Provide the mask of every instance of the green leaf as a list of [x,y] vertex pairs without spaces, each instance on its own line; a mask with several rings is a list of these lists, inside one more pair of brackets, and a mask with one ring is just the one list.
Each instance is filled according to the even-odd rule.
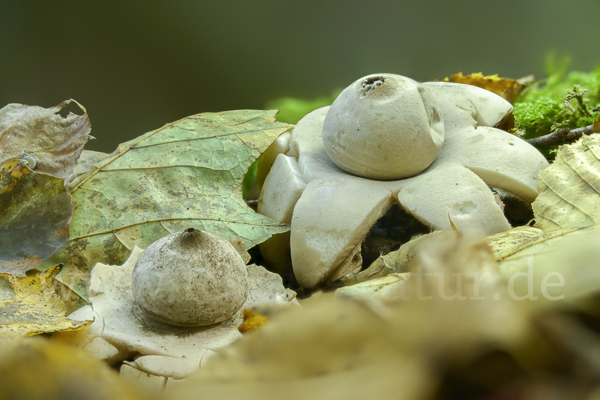
[[83,150],[72,172],[65,180],[65,186],[78,177],[88,173],[92,169],[95,164],[99,163],[112,155],[106,153],[93,151]]
[[113,265],[123,264],[135,245],[144,248],[165,235],[191,227],[208,231],[229,239],[242,239],[249,248],[266,240],[273,234],[287,231],[290,227],[256,213],[248,207],[242,197],[241,186],[245,174],[252,162],[281,134],[290,129],[290,125],[275,121],[276,111],[239,110],[217,113],[208,113],[191,116],[170,124],[120,145],[115,153],[94,165],[87,174],[77,177],[67,188],[72,193],[74,206],[68,246],[41,267],[43,269],[62,262],[65,266],[58,279],[86,299],[90,272],[97,262]]
[[69,237],[69,222],[71,215],[71,199],[63,186],[63,179],[44,174],[32,172],[21,159],[13,159],[0,166],[0,273],[7,273],[18,276],[25,276],[25,272],[38,266],[66,245]]
[[269,109],[280,109],[280,112],[277,116],[277,120],[280,121],[295,124],[303,117],[310,112],[322,107],[331,105],[341,92],[343,90],[338,88],[333,91],[329,96],[323,96],[308,100],[291,97],[283,97],[272,100],[266,103],[265,107]]

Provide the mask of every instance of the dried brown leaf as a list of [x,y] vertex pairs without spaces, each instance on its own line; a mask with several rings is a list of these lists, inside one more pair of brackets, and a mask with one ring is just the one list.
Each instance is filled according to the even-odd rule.
[[592,128],[592,133],[600,133],[600,114],[593,123]]
[[526,85],[516,80],[501,78],[496,75],[485,76],[481,73],[475,73],[464,76],[461,71],[460,73],[456,74],[444,79],[444,81],[449,82],[468,84],[480,87],[493,92],[501,96],[512,104],[526,86]]
[[[84,145],[90,138],[91,124],[84,107],[73,100],[67,100],[57,106],[46,109],[41,107],[18,104],[9,104],[0,110],[0,165],[11,159],[20,158],[24,155],[31,155],[37,163],[34,170],[57,177],[65,178],[73,171]],[[84,111],[83,115],[70,114],[66,117],[62,117],[59,112],[73,101]]]

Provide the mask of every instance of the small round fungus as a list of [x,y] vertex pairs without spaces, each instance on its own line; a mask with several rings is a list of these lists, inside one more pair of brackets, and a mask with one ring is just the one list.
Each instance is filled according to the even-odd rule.
[[422,171],[432,163],[441,149],[444,139],[444,122],[436,101],[423,85],[411,79],[396,74],[377,74],[364,77],[354,82],[341,93],[330,108],[324,122],[322,136],[325,149],[331,160],[341,169],[362,177],[381,180],[394,180],[412,176]]
[[132,282],[133,296],[137,305],[150,317],[164,323],[180,326],[205,326],[223,321],[234,315],[244,303],[248,295],[248,275],[244,261],[232,245],[227,241],[213,234],[189,227],[186,231],[171,234],[151,244],[139,258],[133,271]]

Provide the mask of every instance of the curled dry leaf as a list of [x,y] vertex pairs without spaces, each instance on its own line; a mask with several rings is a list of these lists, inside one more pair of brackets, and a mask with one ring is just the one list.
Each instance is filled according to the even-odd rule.
[[57,284],[54,279],[62,267],[57,266],[38,275],[27,277],[16,277],[6,274],[0,274],[0,277],[6,279],[10,285],[14,294],[10,299],[0,299],[0,333],[4,335],[16,335],[29,336],[44,333],[77,331],[90,325],[94,321],[88,320],[76,321],[65,317],[65,306],[52,287]]
[[13,159],[0,166],[0,272],[24,277],[26,271],[35,268],[58,251],[68,242],[69,232],[69,223],[71,216],[71,199],[64,189],[63,180],[49,175],[33,172],[21,160]]
[[532,205],[537,227],[545,231],[549,231],[564,228],[584,227],[600,223],[600,135],[595,134],[585,137],[573,144],[560,147],[554,163],[540,172],[538,178],[539,194]]
[[[191,227],[217,234],[227,239],[242,239],[249,248],[269,238],[272,234],[288,230],[288,226],[256,213],[242,199],[241,185],[245,174],[252,162],[280,135],[293,126],[275,121],[276,111],[240,110],[194,115],[166,125],[119,146],[116,152],[94,164],[86,173],[73,180],[67,187],[73,198],[73,214],[68,245],[40,268],[44,269],[61,262],[65,265],[64,271],[58,278],[86,299],[90,271],[97,262],[119,265],[124,263],[135,245],[145,248],[163,236]],[[79,281],[67,280],[66,275],[73,276],[74,270],[78,270]]]
[[521,226],[504,232],[489,236],[487,239],[488,245],[489,245],[496,260],[501,261],[510,255],[518,251],[522,248],[529,246],[532,239],[539,237],[542,232],[540,229],[527,226]]
[[341,279],[345,285],[353,285],[373,279],[384,277],[391,273],[404,273],[416,270],[417,260],[417,252],[420,245],[424,242],[441,233],[442,232],[433,232],[433,233],[416,237],[404,244],[397,250],[384,255],[379,256],[368,268],[358,273],[352,273],[348,274]]
[[[18,159],[24,155],[28,155],[34,158],[36,163],[35,170],[55,177],[64,178],[71,174],[86,142],[90,139],[91,124],[85,108],[74,100],[67,100],[55,107],[47,108],[17,104],[9,104],[0,110],[0,165],[11,159]],[[64,118],[58,113],[72,102],[78,105],[84,115],[78,115],[71,113]]]
[[514,80],[505,78],[501,78],[496,75],[485,76],[481,73],[474,73],[469,75],[463,76],[462,72],[460,72],[444,79],[445,82],[450,82],[468,84],[480,87],[493,92],[501,96],[511,103],[513,103],[526,86],[521,80]]
[[374,300],[391,301],[405,298],[405,283],[412,273],[393,273],[385,276],[375,278],[349,286],[347,286],[337,289],[335,293],[339,295],[357,297],[367,301]]
[[[395,251],[379,257],[366,269],[357,274],[348,274],[342,280],[346,286],[385,276],[391,273],[400,273],[415,272],[424,267],[433,270],[428,272],[437,272],[448,269],[442,265],[459,265],[463,269],[470,265],[489,265],[494,262],[487,246],[483,241],[470,237],[465,238],[458,231],[436,231],[429,234],[415,237]],[[475,261],[467,258],[459,259],[466,256],[477,258]]]

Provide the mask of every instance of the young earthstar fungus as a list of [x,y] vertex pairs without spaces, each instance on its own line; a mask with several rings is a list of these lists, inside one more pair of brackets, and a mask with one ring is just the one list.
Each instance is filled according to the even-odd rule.
[[[511,117],[512,105],[497,94],[471,85],[443,82],[418,83],[407,78],[390,74],[378,74],[361,78],[344,90],[332,105],[310,112],[297,124],[291,135],[288,150],[278,155],[263,186],[257,210],[276,220],[291,224],[290,244],[291,260],[295,276],[302,287],[311,288],[361,268],[351,261],[371,227],[393,203],[397,203],[406,211],[433,230],[451,229],[452,224],[463,234],[484,236],[508,230],[510,225],[489,187],[498,188],[529,203],[537,196],[537,173],[549,164],[541,153],[521,139],[497,128]],[[266,242],[261,248],[266,258],[276,264],[286,258]]]
[[98,263],[92,271],[90,282],[90,304],[70,315],[73,320],[95,319],[93,324],[83,331],[52,336],[86,350],[111,364],[135,357],[134,361],[127,361],[121,368],[121,375],[137,379],[140,371],[152,375],[154,379],[182,379],[195,370],[219,348],[229,344],[242,336],[238,329],[243,320],[242,309],[260,306],[283,306],[298,304],[294,292],[283,287],[281,277],[255,264],[246,266],[231,244],[220,237],[191,228],[168,236],[156,242],[145,251],[136,246],[123,266],[112,266]]
[[168,235],[150,245],[138,259],[132,275],[132,291],[136,303],[149,317],[168,324],[182,326],[203,326],[221,322],[233,316],[243,305],[248,295],[248,275],[245,264],[240,255],[229,242],[213,234],[188,227],[185,231]]

